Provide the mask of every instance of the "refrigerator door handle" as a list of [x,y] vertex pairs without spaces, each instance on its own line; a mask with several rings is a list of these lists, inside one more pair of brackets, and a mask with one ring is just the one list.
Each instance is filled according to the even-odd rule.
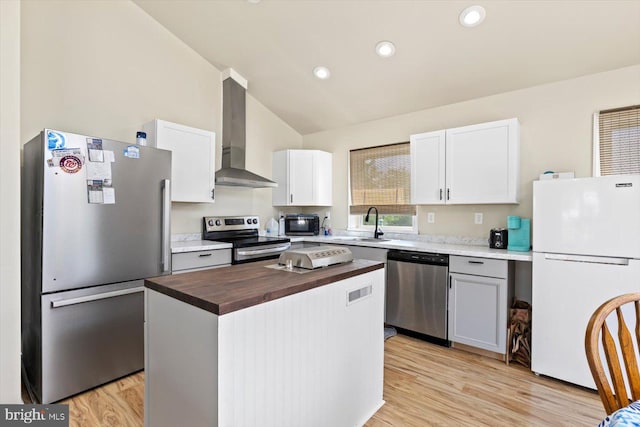
[[598,257],[594,256],[569,255],[563,254],[545,254],[544,256],[546,260],[566,261],[602,264],[625,265],[629,265],[629,258]]
[[141,292],[145,291],[144,290],[144,286],[139,287],[131,288],[114,291],[100,293],[98,294],[89,295],[73,298],[58,300],[51,301],[52,308],[57,308],[77,304],[94,301]]
[[171,273],[171,257],[170,228],[171,220],[170,222],[171,206],[171,183],[169,179],[164,179],[162,182],[162,273]]

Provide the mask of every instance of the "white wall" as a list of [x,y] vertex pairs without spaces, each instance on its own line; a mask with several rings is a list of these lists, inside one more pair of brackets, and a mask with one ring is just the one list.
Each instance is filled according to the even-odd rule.
[[[131,142],[135,142],[135,132],[155,117],[216,132],[217,146],[217,168],[220,164],[222,92],[220,72],[133,3],[126,1],[87,2],[71,1],[22,2],[23,27],[22,32],[22,139],[24,143],[46,127]],[[218,187],[216,191],[216,204],[173,204],[172,233],[196,233],[201,231],[202,215],[227,214],[259,214],[263,222],[274,214],[270,204],[271,190],[264,189],[256,190]],[[256,173],[271,177],[271,156],[264,154],[280,148],[299,148],[303,138],[249,95],[247,99],[247,168]]]
[[[577,177],[591,176],[592,158],[592,114],[598,110],[640,104],[640,65],[630,67],[459,103],[304,136],[303,141],[304,148],[316,148],[334,152],[334,166],[332,222],[334,228],[346,228],[348,211],[347,171],[349,149],[408,141],[411,134],[514,117],[518,117],[521,124],[521,203],[517,205],[423,206],[418,207],[419,230],[421,234],[485,237],[492,227],[506,227],[506,215],[532,216],[532,181],[545,171],[574,171]],[[473,212],[484,212],[484,225],[474,225]],[[436,224],[427,224],[426,212],[436,212]]]
[[20,199],[20,61],[20,2],[16,0],[0,1],[0,94],[0,152],[0,247],[0,403],[21,403],[20,374],[20,235],[19,229]]
[[[0,0],[2,39],[0,47],[2,84],[0,179],[0,223],[2,234],[0,241],[0,316],[0,402],[18,402],[20,398],[19,243],[20,146],[46,127],[131,142],[135,142],[135,133],[146,122],[158,118],[215,131],[217,139],[217,165],[220,166],[222,89],[220,72],[130,1],[72,1],[20,2],[12,0]],[[249,95],[247,99],[247,167],[256,173],[271,177],[271,152],[277,149],[302,147],[302,137]],[[220,188],[216,190],[216,204],[173,204],[172,233],[199,233],[202,215],[250,213],[260,215],[262,222],[273,216],[270,190]]]
[[[272,217],[276,217],[277,211],[271,207],[272,189],[255,189],[235,187],[215,186],[216,201],[213,205],[207,204],[197,204],[175,203],[173,207],[172,229],[174,233],[197,233],[201,231],[201,225],[202,217],[206,215],[243,215],[256,214],[260,216],[261,224],[265,224]],[[272,177],[271,158],[271,152],[288,148],[301,148],[303,137],[287,125],[252,97],[247,96],[247,140],[246,167],[250,171],[266,177]],[[218,149],[216,161],[218,169],[222,158]]]

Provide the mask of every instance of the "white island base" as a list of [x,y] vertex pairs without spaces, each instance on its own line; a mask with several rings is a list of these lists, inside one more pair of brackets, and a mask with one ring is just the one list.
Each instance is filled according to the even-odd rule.
[[219,316],[151,289],[145,289],[145,427],[201,426],[320,427],[362,426],[383,404],[383,376],[384,268]]

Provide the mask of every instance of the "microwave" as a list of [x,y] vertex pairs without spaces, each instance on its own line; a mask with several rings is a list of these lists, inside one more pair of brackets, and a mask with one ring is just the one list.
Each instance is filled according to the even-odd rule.
[[285,235],[294,236],[305,236],[318,235],[320,230],[320,223],[318,215],[308,214],[287,214],[284,218]]

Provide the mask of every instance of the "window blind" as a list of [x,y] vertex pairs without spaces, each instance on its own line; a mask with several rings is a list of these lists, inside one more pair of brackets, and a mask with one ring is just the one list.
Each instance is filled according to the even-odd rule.
[[410,204],[411,197],[410,190],[410,147],[409,142],[401,143],[355,150],[350,150],[350,187],[351,193],[350,214],[364,214],[370,206],[376,206],[381,214],[392,214],[415,215],[415,206]]
[[598,135],[600,175],[635,174],[640,174],[640,105],[602,111],[598,115]]

